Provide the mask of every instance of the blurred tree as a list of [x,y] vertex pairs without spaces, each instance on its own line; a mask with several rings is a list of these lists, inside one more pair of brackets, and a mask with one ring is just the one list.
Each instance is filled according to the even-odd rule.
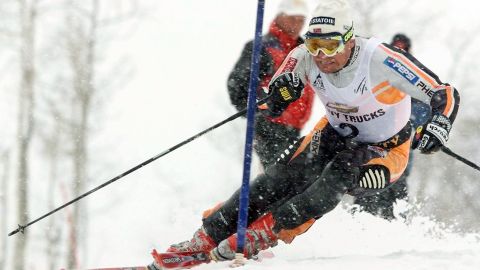
[[[46,187],[47,209],[53,209],[59,205],[55,200],[58,189],[60,166],[61,161],[64,156],[65,146],[65,139],[63,135],[66,131],[64,126],[65,122],[56,103],[50,95],[48,101],[49,115],[42,122],[39,118],[39,123],[43,128],[38,128],[38,133],[41,141],[42,153],[47,164],[47,178]],[[46,251],[47,269],[59,269],[59,252],[62,241],[62,227],[60,222],[63,217],[60,215],[51,215],[48,220],[48,225],[45,230]],[[50,119],[50,123],[45,122]]]
[[[89,135],[92,130],[93,107],[100,105],[101,98],[98,94],[100,88],[105,96],[109,94],[106,90],[121,85],[130,78],[130,64],[122,57],[117,57],[107,72],[104,65],[100,68],[96,64],[106,59],[100,57],[98,43],[107,41],[112,44],[113,36],[126,33],[110,27],[136,17],[138,4],[136,0],[119,0],[112,4],[107,4],[100,15],[101,1],[95,0],[84,1],[76,0],[1,0],[0,5],[1,15],[0,32],[0,43],[3,52],[0,56],[2,76],[20,77],[19,91],[14,91],[18,96],[17,117],[12,123],[16,122],[16,148],[10,147],[10,151],[15,158],[10,163],[16,167],[15,185],[9,185],[16,190],[16,196],[8,196],[17,205],[9,207],[18,211],[14,223],[25,224],[30,221],[28,208],[39,201],[30,201],[28,195],[33,185],[38,183],[29,181],[30,174],[35,173],[40,179],[42,175],[31,171],[29,161],[32,154],[32,143],[35,138],[40,138],[43,161],[47,162],[47,182],[40,184],[47,187],[46,202],[49,209],[55,206],[55,191],[59,184],[58,174],[69,175],[64,169],[67,150],[72,164],[72,175],[75,180],[69,197],[76,196],[84,191],[88,169],[88,149]],[[45,245],[47,269],[57,269],[59,249],[63,243],[63,230],[59,221],[63,216],[52,216],[43,235],[19,234],[12,239],[16,244],[8,246],[0,237],[0,268],[25,269],[28,251],[27,239],[36,241],[35,246]],[[67,257],[69,269],[76,269],[78,264],[74,259],[77,255],[78,242],[86,244],[86,235],[78,235],[80,224],[87,224],[87,216],[81,214],[81,205],[73,209],[71,222],[72,230]],[[0,173],[0,210],[4,212],[7,203],[7,167]],[[0,228],[6,236],[7,219],[6,214],[1,217]],[[103,80],[97,75],[99,68],[104,72]],[[61,51],[67,52],[67,57],[62,59]],[[2,115],[10,109],[2,106]],[[63,13],[65,18],[63,22],[58,23]],[[103,33],[99,33],[99,28],[108,29]],[[54,38],[47,35],[59,32]],[[6,53],[9,49],[13,49],[11,55]],[[6,253],[12,258],[7,262]],[[44,198],[40,194],[35,200]],[[9,215],[13,215],[15,211],[9,211]],[[7,122],[4,129],[8,130]],[[7,84],[2,83],[2,88]]]
[[0,241],[0,269],[6,269],[5,267],[6,263],[8,246],[7,237],[7,220],[8,196],[8,192],[9,164],[10,156],[8,150],[4,150],[0,151],[0,173],[1,171],[0,180],[0,231],[2,234]]
[[[71,93],[69,97],[69,106],[70,112],[66,122],[69,127],[69,136],[68,140],[71,147],[71,159],[73,166],[73,180],[71,192],[72,197],[77,197],[86,191],[86,185],[88,181],[89,153],[88,146],[92,130],[93,118],[95,112],[101,104],[100,93],[104,93],[108,88],[108,84],[102,84],[100,78],[99,64],[102,59],[98,52],[99,45],[102,41],[100,37],[100,30],[107,27],[123,22],[134,17],[136,8],[135,1],[131,1],[127,11],[119,9],[116,13],[102,13],[102,6],[99,0],[81,1],[68,1],[68,7],[65,14],[65,45],[70,73]],[[73,206],[73,211],[67,247],[68,251],[66,255],[68,269],[80,269],[79,255],[86,254],[86,245],[88,217],[84,203],[78,203]],[[121,77],[126,74],[124,70],[119,70],[118,66],[126,68],[125,62],[114,67],[115,73],[107,74],[106,78],[110,83],[124,80],[129,76]]]
[[[94,86],[95,64],[95,60],[96,33],[98,25],[98,16],[99,8],[97,0],[94,0],[87,3],[91,6],[86,10],[76,1],[72,1],[66,20],[66,24],[70,31],[67,37],[67,43],[68,59],[72,73],[72,86],[73,94],[70,101],[71,113],[70,123],[71,141],[73,145],[72,157],[73,169],[72,197],[78,197],[85,189],[87,174],[88,151],[87,150],[88,136],[90,125],[89,121],[91,110],[93,96],[96,90]],[[67,267],[73,269],[78,269],[78,254],[77,249],[79,244],[79,240],[86,236],[85,233],[86,216],[83,212],[82,204],[78,203],[73,206],[73,219],[71,223],[70,234],[67,257]]]
[[[18,0],[19,13],[20,39],[19,49],[20,65],[20,88],[18,94],[17,137],[17,180],[18,178],[16,199],[17,205],[17,219],[20,224],[25,224],[29,221],[28,206],[29,176],[29,162],[31,143],[34,135],[35,119],[34,115],[35,107],[35,54],[37,14],[37,8],[38,0]],[[19,235],[16,239],[13,257],[14,261],[14,269],[22,270],[25,269],[26,248],[27,245],[28,231],[23,234]]]

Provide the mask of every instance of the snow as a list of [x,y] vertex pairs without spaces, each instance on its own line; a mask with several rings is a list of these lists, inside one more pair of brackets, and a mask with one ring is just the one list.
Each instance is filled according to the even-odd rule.
[[[364,213],[360,213],[353,216],[340,206],[319,221],[304,235],[300,236],[290,245],[281,244],[270,250],[276,255],[271,259],[265,259],[261,262],[249,261],[246,266],[239,269],[325,269],[329,270],[344,269],[370,269],[374,270],[387,269],[476,269],[480,264],[479,254],[480,250],[478,235],[458,235],[439,228],[437,224],[424,218],[416,217],[407,224],[400,221],[389,222]],[[197,268],[199,269],[225,269],[229,265],[228,261],[220,263],[214,263]]]
[[[136,31],[127,39],[109,48],[109,57],[127,54],[135,68],[135,76],[109,99],[104,116],[98,121],[91,148],[91,166],[89,187],[94,187],[235,113],[229,102],[226,89],[226,79],[245,42],[253,37],[256,0],[232,1],[217,0],[205,1],[141,0],[141,4],[151,5],[150,14],[135,27]],[[79,203],[88,207],[88,236],[83,243],[88,247],[86,254],[80,254],[80,268],[149,264],[152,259],[149,253],[152,249],[165,250],[170,244],[188,239],[201,224],[202,211],[229,197],[232,192],[240,186],[245,119],[238,119],[215,130],[86,198]],[[348,204],[344,203],[321,219],[305,234],[299,237],[290,245],[280,244],[272,250],[276,257],[260,262],[249,262],[243,269],[321,269],[416,270],[445,269],[464,270],[480,269],[480,236],[472,232],[463,232],[413,213],[407,221],[400,220],[389,222],[364,213],[350,214]],[[48,230],[48,223],[44,220],[27,229],[31,232],[28,263],[29,269],[44,269],[45,259],[44,233]],[[421,42],[413,47],[442,78],[448,78],[446,69],[436,56],[446,47],[438,45],[433,52]],[[32,219],[47,211],[44,193],[35,193],[30,214]],[[275,14],[277,0],[266,2],[265,30]],[[399,29],[382,25],[377,35],[386,40]],[[227,263],[213,263],[197,269],[226,269]],[[432,5],[452,8],[452,1],[425,1]],[[33,184],[41,191],[46,180],[40,179]],[[68,208],[54,215],[64,219],[69,212]],[[15,216],[11,215],[8,228],[16,228]],[[322,108],[315,107],[315,118],[322,114]],[[401,25],[407,32],[417,26]],[[409,207],[399,204],[397,211],[403,211]],[[0,113],[0,121],[4,123],[6,117]],[[55,201],[59,206],[65,199]]]

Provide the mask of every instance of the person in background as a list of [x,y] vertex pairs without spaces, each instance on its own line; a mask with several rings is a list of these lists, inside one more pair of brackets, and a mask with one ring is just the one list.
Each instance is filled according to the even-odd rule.
[[408,53],[410,53],[411,43],[411,41],[409,37],[402,33],[398,33],[394,35],[390,44],[391,45]]
[[[304,42],[300,36],[309,9],[303,0],[282,0],[278,8],[277,14],[270,25],[268,33],[262,37],[262,46],[259,71],[259,87],[257,91],[258,100],[266,95],[262,89],[267,86],[274,73],[278,69],[285,58],[292,49]],[[255,132],[254,148],[264,168],[274,163],[277,152],[282,151],[292,142],[299,139],[301,130],[311,116],[314,94],[311,87],[307,87],[302,95],[297,101],[290,104],[284,113],[278,117],[270,117],[257,113],[255,120]],[[240,57],[229,75],[227,86],[231,102],[238,111],[243,110],[247,105],[252,53],[253,41],[249,41],[245,46]]]
[[[414,151],[410,151],[408,166],[402,176],[392,188],[383,192],[378,192],[372,196],[356,197],[353,203],[360,206],[360,211],[365,211],[374,215],[390,220],[395,219],[394,206],[397,200],[408,200],[408,191],[407,180],[410,174],[413,162]],[[414,130],[425,123],[430,118],[430,111],[429,107],[420,101],[412,98],[410,121]],[[389,44],[395,48],[401,50],[409,55],[411,47],[411,39],[406,35],[402,33],[396,33]]]

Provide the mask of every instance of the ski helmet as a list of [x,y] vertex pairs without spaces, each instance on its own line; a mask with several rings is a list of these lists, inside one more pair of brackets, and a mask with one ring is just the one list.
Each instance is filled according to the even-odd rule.
[[[337,33],[344,34],[353,28],[353,22],[350,5],[348,4],[347,0],[321,0],[318,5],[315,9],[313,13],[312,19],[310,21],[308,31],[312,34],[318,34]],[[352,34],[353,37],[353,31]]]

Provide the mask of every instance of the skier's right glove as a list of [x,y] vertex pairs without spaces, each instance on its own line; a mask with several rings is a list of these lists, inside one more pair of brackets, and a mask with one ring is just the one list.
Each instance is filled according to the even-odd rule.
[[448,140],[452,124],[449,118],[439,113],[437,113],[424,125],[417,128],[415,136],[412,144],[412,148],[417,148],[424,154],[430,154],[439,150]]
[[285,109],[293,102],[297,100],[301,96],[304,85],[297,73],[287,72],[289,73],[284,73],[276,77],[269,85],[269,97],[266,102],[268,108],[262,112],[271,117],[276,117],[280,116]]

